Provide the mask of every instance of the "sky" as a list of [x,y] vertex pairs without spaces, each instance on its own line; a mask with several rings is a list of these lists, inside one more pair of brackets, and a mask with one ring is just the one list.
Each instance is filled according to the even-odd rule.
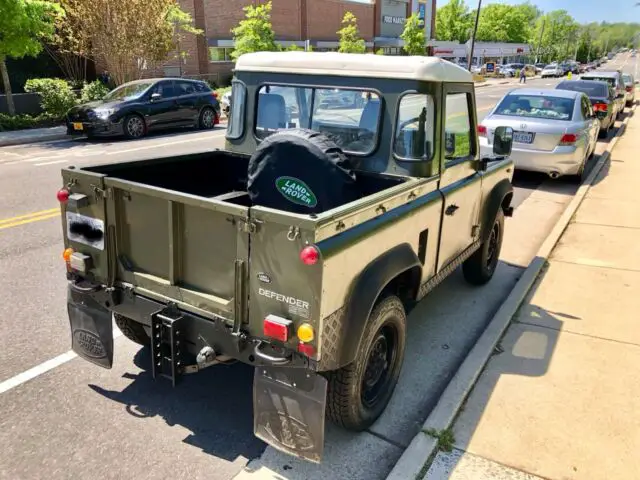
[[[562,9],[567,10],[579,23],[598,22],[602,21],[613,22],[636,22],[640,23],[640,7],[634,7],[638,0],[531,0],[531,3],[537,6],[545,12]],[[515,4],[522,3],[526,0],[483,0],[482,4],[485,5],[489,3],[498,3]],[[477,0],[465,0],[468,5],[472,8],[477,8]],[[447,4],[449,0],[437,0],[437,7]]]

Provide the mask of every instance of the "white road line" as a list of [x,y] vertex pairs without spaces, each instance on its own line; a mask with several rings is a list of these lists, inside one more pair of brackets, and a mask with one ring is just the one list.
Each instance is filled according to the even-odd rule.
[[34,166],[43,166],[55,164],[65,163],[70,161],[69,159],[65,158],[66,159],[51,161],[47,162],[39,163],[34,164]]
[[[0,383],[0,394],[4,393],[43,374],[64,364],[77,357],[76,353],[71,350],[65,353],[44,362]],[[114,326],[114,339],[122,336],[122,332]]]

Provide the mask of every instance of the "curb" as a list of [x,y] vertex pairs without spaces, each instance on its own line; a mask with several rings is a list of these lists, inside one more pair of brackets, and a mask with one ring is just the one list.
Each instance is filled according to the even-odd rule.
[[[627,116],[613,139],[556,223],[534,258],[498,310],[449,383],[435,406],[422,426],[421,432],[417,433],[385,480],[420,480],[425,476],[438,450],[438,440],[425,432],[432,430],[439,432],[451,427],[461,407],[474,386],[499,341],[510,324],[513,317],[533,285],[551,253],[584,199],[593,182],[609,159],[613,150],[624,133],[631,117]],[[634,112],[637,107],[633,106],[629,111]]]

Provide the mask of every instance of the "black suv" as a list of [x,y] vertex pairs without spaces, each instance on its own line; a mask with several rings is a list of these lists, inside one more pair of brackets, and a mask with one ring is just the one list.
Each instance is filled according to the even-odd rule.
[[129,138],[140,138],[151,130],[181,126],[193,126],[204,129],[211,129],[220,122],[220,106],[216,95],[205,82],[180,78],[159,78],[133,81],[123,84],[107,94],[103,100],[91,102],[71,108],[66,117],[68,135],[108,136],[123,135]]

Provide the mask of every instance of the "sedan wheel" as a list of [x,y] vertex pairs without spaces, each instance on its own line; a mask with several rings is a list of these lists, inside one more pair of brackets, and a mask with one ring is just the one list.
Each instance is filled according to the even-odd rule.
[[124,121],[124,132],[127,137],[131,139],[135,139],[140,138],[146,133],[146,126],[144,120],[140,116],[136,115],[131,115],[126,117]]
[[215,125],[215,113],[213,109],[209,108],[205,108],[200,114],[199,127],[202,129],[212,129]]

